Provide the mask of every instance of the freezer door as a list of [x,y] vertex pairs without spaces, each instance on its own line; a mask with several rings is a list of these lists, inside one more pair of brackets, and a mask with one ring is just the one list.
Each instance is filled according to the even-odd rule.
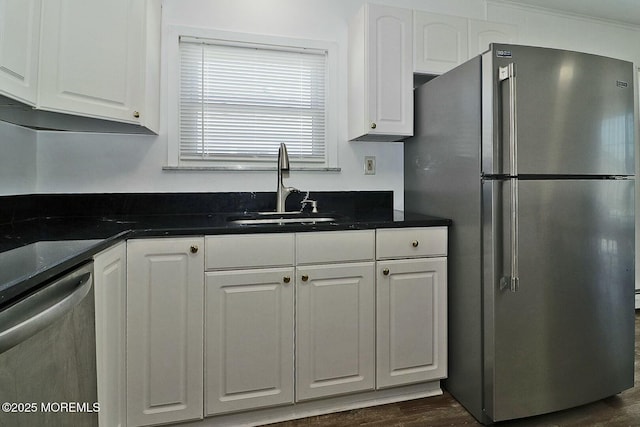
[[[484,174],[603,175],[634,175],[634,114],[633,65],[629,62],[593,55],[553,49],[526,46],[493,44],[491,50],[483,55],[483,170]],[[515,156],[516,169],[510,165]],[[515,151],[510,147],[515,143]]]
[[501,278],[511,273],[511,185],[509,181],[488,180],[483,183],[484,259],[483,287],[484,291],[484,407],[489,418],[498,421],[529,416],[576,406],[610,396],[633,386],[634,380],[634,180],[519,180],[517,214],[518,224],[519,286],[515,292],[508,286],[500,286]]

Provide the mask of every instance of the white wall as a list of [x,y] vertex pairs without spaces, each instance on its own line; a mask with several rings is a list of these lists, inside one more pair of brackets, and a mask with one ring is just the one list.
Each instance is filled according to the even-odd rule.
[[492,21],[507,22],[517,26],[519,30],[519,43],[537,46],[544,46],[596,54],[630,61],[640,65],[640,27],[621,24],[616,24],[606,21],[552,13],[547,10],[537,8],[507,5],[503,3],[495,3],[489,2],[487,8],[487,19]]
[[[287,184],[305,190],[394,190],[396,207],[403,207],[403,147],[401,143],[351,143],[347,141],[347,22],[364,1],[324,0],[215,0],[164,0],[163,5],[163,28],[174,25],[213,28],[221,30],[337,42],[339,59],[338,101],[332,107],[338,110],[338,159],[342,172],[291,172]],[[167,161],[167,109],[164,103],[161,109],[162,125],[159,137],[73,134],[69,133],[41,132],[38,138],[38,192],[52,192],[223,191],[276,191],[276,172],[208,171],[162,171]],[[376,175],[364,175],[364,156],[376,156]],[[395,2],[388,3],[411,7],[420,1]],[[483,13],[482,1],[476,0],[476,13]],[[163,95],[169,83],[164,72]],[[163,71],[167,70],[167,64],[163,63]]]
[[36,164],[35,160],[37,143],[36,138],[36,132],[6,123],[0,121],[0,196],[22,194],[30,194],[36,192]]
[[[334,41],[338,46],[340,78],[338,103],[332,107],[338,109],[338,159],[343,172],[292,172],[287,184],[306,190],[394,190],[396,208],[403,207],[403,143],[351,143],[346,140],[347,82],[347,22],[365,0],[163,0],[163,26],[176,25],[213,28],[221,30]],[[161,107],[162,129],[158,137],[38,132],[36,164],[24,169],[33,175],[37,166],[37,180],[22,186],[14,182],[9,192],[78,192],[275,191],[275,172],[162,171],[167,159],[167,111],[165,97],[167,64],[163,64],[163,103]],[[376,0],[379,3],[471,18],[511,23],[519,26],[519,43],[574,49],[632,60],[640,64],[640,28],[622,26],[570,16],[559,16],[535,9],[508,6],[504,3],[481,0]],[[363,174],[363,158],[373,154],[377,160],[377,175],[369,176]],[[22,134],[26,144],[18,152],[12,147],[13,157],[24,158],[24,148],[33,145],[30,134]],[[4,141],[0,141],[0,150],[6,150]]]

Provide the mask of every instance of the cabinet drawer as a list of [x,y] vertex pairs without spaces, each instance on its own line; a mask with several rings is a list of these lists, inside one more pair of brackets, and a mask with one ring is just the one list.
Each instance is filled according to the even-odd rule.
[[271,234],[231,235],[208,236],[205,241],[206,251],[206,269],[223,269],[280,266],[292,266],[294,262],[294,235],[290,233],[275,233]]
[[381,229],[376,230],[376,249],[377,259],[404,258],[422,257],[443,256],[447,256],[447,227],[428,227],[423,228]]
[[375,230],[359,230],[357,231],[317,232],[303,233],[296,234],[296,242],[297,264],[314,264],[340,262],[374,260],[374,252]]

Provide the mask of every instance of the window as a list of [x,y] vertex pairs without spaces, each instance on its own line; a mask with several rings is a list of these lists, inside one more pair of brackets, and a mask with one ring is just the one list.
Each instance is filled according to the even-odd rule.
[[179,38],[177,59],[179,63],[176,101],[177,105],[177,122],[175,131],[170,133],[170,155],[169,163],[181,167],[219,166],[226,168],[240,167],[244,169],[272,167],[281,141],[286,143],[292,167],[318,169],[333,167],[335,144],[327,143],[332,136],[331,117],[327,108],[332,87],[330,49],[311,42],[303,43],[282,39],[272,45],[273,38],[243,35],[220,38],[197,37],[183,34]]

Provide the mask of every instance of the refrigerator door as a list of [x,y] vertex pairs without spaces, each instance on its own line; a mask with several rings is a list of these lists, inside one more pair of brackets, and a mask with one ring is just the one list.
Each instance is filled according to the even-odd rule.
[[[537,47],[493,44],[491,50],[483,55],[483,174],[488,175],[634,175],[633,137],[634,127],[634,110],[633,65],[627,62],[594,55]],[[516,169],[511,166],[512,156],[516,157]],[[509,146],[515,142],[515,151]]]
[[500,285],[501,278],[511,273],[511,212],[509,180],[487,180],[483,181],[484,239],[484,376],[485,380],[484,403],[486,414],[494,421],[524,417],[568,408],[611,396],[634,385],[634,180],[569,179],[565,180],[518,180],[519,203],[517,207],[519,263],[519,286],[516,292]]

